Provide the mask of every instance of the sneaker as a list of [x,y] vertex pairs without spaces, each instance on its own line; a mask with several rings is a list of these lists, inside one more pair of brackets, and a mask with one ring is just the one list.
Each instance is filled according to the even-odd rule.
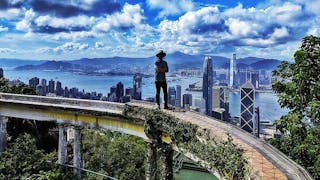
[[169,106],[165,106],[164,109],[170,109],[170,107]]
[[159,104],[157,108],[157,109],[161,109]]

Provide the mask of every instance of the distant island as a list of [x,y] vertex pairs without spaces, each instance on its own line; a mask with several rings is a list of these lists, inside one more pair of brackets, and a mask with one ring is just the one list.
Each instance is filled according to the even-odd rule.
[[[62,61],[50,60],[41,61],[23,60],[20,63],[18,59],[14,60],[0,59],[0,66],[5,67],[10,67],[15,70],[31,70],[39,70],[62,71],[82,74],[99,76],[110,75],[132,75],[136,73],[140,73],[150,77],[154,72],[154,68],[153,64],[156,59],[155,57],[139,58],[117,57],[111,57],[109,58],[85,58],[77,60]],[[170,68],[170,73],[180,69],[201,69],[205,55],[191,55],[179,52],[174,52],[176,53],[168,54],[165,59],[168,63]],[[239,69],[258,70],[264,70],[271,71],[277,67],[281,62],[280,60],[259,58],[255,57],[237,58],[237,66]],[[230,63],[230,59],[222,56],[212,56],[214,69],[229,69]]]

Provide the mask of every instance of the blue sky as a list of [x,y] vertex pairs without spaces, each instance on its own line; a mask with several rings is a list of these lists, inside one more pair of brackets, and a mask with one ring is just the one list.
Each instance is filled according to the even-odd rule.
[[0,0],[0,58],[45,59],[65,60],[83,58],[122,56],[131,57],[145,57],[154,55],[160,48],[169,53],[179,51],[189,54],[196,54],[219,55],[230,57],[233,52],[237,53],[238,57],[252,56],[285,60],[292,60],[293,55],[299,46],[302,38],[307,35],[313,35],[320,36],[320,0],[293,0],[289,1],[277,0],[257,1],[249,0],[245,1],[223,0],[136,0],[130,1],[116,0]]

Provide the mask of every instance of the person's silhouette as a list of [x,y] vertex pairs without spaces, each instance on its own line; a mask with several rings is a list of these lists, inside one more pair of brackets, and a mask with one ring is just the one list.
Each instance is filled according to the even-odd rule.
[[164,109],[168,109],[168,99],[167,86],[166,77],[165,73],[169,71],[168,67],[167,62],[162,59],[166,56],[166,53],[161,50],[156,54],[157,60],[155,63],[155,76],[156,94],[156,100],[159,110],[160,108],[160,92],[161,88],[162,88],[164,96]]

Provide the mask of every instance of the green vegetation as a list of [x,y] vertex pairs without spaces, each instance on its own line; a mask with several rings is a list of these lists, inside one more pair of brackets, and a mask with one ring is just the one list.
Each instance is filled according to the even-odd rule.
[[320,37],[308,36],[303,39],[301,47],[294,55],[294,63],[283,62],[273,74],[276,79],[272,86],[275,91],[280,94],[279,101],[281,107],[285,107],[290,110],[288,114],[275,121],[276,128],[282,133],[282,136],[272,139],[271,143],[298,163],[305,167],[312,175],[316,179],[320,179],[320,106]]
[[145,122],[145,132],[148,137],[153,140],[156,141],[159,146],[163,145],[161,138],[164,135],[169,135],[175,145],[177,145],[180,150],[185,153],[191,153],[204,162],[209,164],[204,167],[218,172],[227,179],[244,179],[247,175],[247,162],[243,155],[243,150],[232,142],[230,135],[227,141],[217,140],[209,136],[208,131],[203,130],[197,126],[188,122],[184,122],[159,110],[152,110],[139,107],[134,107],[127,105],[124,111],[124,116],[139,117],[144,116]]
[[[146,148],[146,144],[143,139],[138,137],[127,135],[123,135],[119,133],[112,133],[109,131],[84,130],[82,134],[83,150],[83,156],[84,168],[110,176],[125,180],[140,179],[145,179],[145,164]],[[86,174],[86,179],[95,179],[100,178],[95,175],[90,174]]]
[[73,178],[72,174],[64,174],[55,163],[57,160],[57,155],[55,151],[54,151],[46,155],[43,150],[39,150],[36,145],[36,139],[28,134],[21,134],[11,143],[10,143],[5,152],[2,153],[0,157],[0,179],[28,179],[26,178],[35,179],[69,179]]

